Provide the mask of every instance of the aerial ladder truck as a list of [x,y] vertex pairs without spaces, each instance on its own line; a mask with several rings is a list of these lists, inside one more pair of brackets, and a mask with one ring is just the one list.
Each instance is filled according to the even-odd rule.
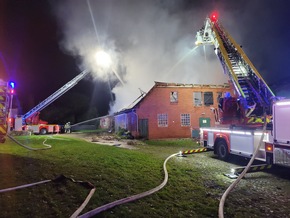
[[[216,110],[218,114],[215,127],[201,128],[200,133],[201,144],[206,147],[213,150],[217,154],[219,158],[224,160],[228,158],[229,154],[233,154],[250,158],[258,146],[262,134],[264,135],[263,139],[263,143],[256,156],[257,160],[264,161],[269,164],[276,164],[290,167],[290,100],[276,97],[247,56],[240,45],[236,42],[220,23],[216,12],[210,15],[212,16],[206,18],[204,26],[196,33],[196,45],[213,45],[216,54],[222,66],[224,73],[228,76],[230,85],[232,86],[235,92],[234,96],[230,96],[226,95],[219,100],[219,108]],[[262,127],[267,124],[267,128],[264,132]]]
[[15,120],[15,129],[16,131],[20,131],[24,129],[30,131],[31,131],[36,134],[59,133],[60,129],[59,125],[55,124],[49,124],[45,121],[43,121],[39,118],[39,114],[41,110],[42,110],[49,105],[68,91],[72,88],[90,72],[86,70],[83,70],[83,71],[63,86],[48,97],[22,116],[18,116]]

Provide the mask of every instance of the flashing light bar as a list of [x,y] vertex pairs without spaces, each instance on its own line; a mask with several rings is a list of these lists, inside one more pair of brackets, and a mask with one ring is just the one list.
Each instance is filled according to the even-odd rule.
[[264,132],[255,132],[254,135],[261,136],[263,133]]
[[252,132],[246,131],[240,131],[226,130],[214,129],[210,129],[202,128],[201,130],[205,131],[214,132],[226,133],[230,133],[244,135],[252,135]]
[[280,101],[275,104],[277,105],[281,105],[279,106],[284,105],[290,105],[290,101]]
[[233,131],[231,132],[235,134],[248,135],[252,135],[252,133],[251,132],[241,131]]
[[[256,136],[262,136],[263,132],[253,132],[255,133],[248,131],[239,131],[227,130],[211,129],[202,128],[201,131],[215,132],[222,133],[228,133],[240,135],[252,135],[254,134]],[[267,132],[265,133],[264,134],[263,140],[265,141],[269,141],[269,135]]]

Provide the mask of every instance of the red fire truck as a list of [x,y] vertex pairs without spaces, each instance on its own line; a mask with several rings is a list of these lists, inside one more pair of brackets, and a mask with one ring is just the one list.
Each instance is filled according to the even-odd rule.
[[[196,45],[213,45],[216,54],[222,65],[225,74],[229,77],[229,81],[235,91],[235,96],[225,96],[219,100],[219,108],[215,111],[217,112],[216,121],[217,125],[214,127],[200,128],[200,134],[201,144],[206,147],[213,150],[216,155],[221,159],[225,160],[231,154],[252,158],[254,152],[258,146],[262,135],[264,135],[262,145],[256,156],[256,159],[264,161],[269,164],[275,164],[290,167],[290,100],[279,98],[275,96],[242,49],[224,28],[219,21],[217,14],[213,13],[210,17],[207,17],[204,26],[197,32],[196,39]],[[266,131],[263,127],[267,125]]]
[[55,92],[47,98],[41,102],[25,114],[23,116],[19,116],[15,118],[15,130],[17,131],[21,131],[24,129],[30,131],[31,131],[36,134],[56,133],[60,132],[60,126],[57,124],[48,124],[48,122],[44,121],[39,118],[40,111],[46,107],[57,99],[73,87],[89,73],[89,71],[85,70],[83,70],[83,71]]

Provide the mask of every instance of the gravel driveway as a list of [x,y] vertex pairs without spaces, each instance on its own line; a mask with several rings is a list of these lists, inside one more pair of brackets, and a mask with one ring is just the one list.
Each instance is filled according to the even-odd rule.
[[[290,169],[276,166],[271,168],[270,170],[250,173],[247,173],[237,186],[230,192],[226,199],[224,207],[224,215],[226,218],[239,217],[275,217],[279,218],[290,217]],[[249,160],[241,157],[231,156],[227,162],[218,160],[211,150],[211,152],[203,153],[193,157],[187,156],[194,162],[195,166],[209,174],[213,175],[212,181],[205,181],[204,184],[210,188],[208,189],[218,189],[219,194],[216,198],[220,199],[226,189],[236,179],[231,179],[223,175],[229,173],[231,168],[246,166]],[[225,188],[215,184],[217,179],[224,182]],[[261,162],[254,162],[254,164],[261,164]],[[251,216],[247,216],[250,212]]]

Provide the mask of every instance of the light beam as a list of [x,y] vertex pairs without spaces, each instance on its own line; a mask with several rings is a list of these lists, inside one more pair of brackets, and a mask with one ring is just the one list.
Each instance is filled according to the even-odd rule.
[[169,73],[171,73],[176,67],[177,66],[185,59],[186,59],[186,57],[190,55],[198,46],[195,46],[194,48],[190,50],[190,51],[180,58],[180,60],[176,62],[168,72]]
[[112,64],[112,60],[109,54],[102,50],[101,50],[97,52],[95,56],[96,60],[98,66],[104,68],[104,69],[108,69]]

